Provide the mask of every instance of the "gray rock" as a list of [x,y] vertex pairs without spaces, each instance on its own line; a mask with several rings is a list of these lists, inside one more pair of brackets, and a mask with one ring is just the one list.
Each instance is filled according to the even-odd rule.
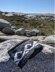
[[55,44],[55,35],[51,35],[49,36],[48,36],[41,42],[52,45],[53,47]]
[[17,29],[16,26],[11,26],[12,29],[16,30]]
[[30,32],[30,30],[25,30],[25,36],[30,37],[31,37]]
[[16,46],[10,50],[8,52],[10,56],[14,61],[20,68],[24,68],[23,67],[29,59],[30,59],[36,56],[38,53],[43,52],[45,54],[49,54],[53,53],[53,50],[55,50],[53,47],[45,44],[38,43],[37,41],[30,40],[26,40],[24,41],[19,44],[16,45],[18,46]]
[[0,62],[4,62],[9,60],[10,56],[9,57],[8,51],[11,49],[20,42],[22,41],[17,39],[12,39],[10,40],[5,41],[1,43],[0,44]]
[[40,34],[40,31],[36,29],[32,29],[30,33],[31,36],[36,36]]
[[6,27],[11,27],[11,24],[7,21],[3,19],[0,19],[0,30],[1,30]]
[[36,29],[31,29],[33,30],[26,30],[26,36],[35,36],[40,35],[40,31]]
[[25,29],[23,28],[18,28],[20,29],[16,30],[15,34],[18,35],[25,35]]
[[8,27],[6,27],[1,31],[4,33],[10,35],[14,35],[15,34],[15,30]]
[[28,59],[32,58],[37,54],[43,49],[43,46],[38,43],[36,42],[38,41],[29,40],[25,40],[13,48],[8,52],[11,57],[12,58],[13,58],[15,63],[20,67],[22,68],[26,63],[28,60]]
[[[29,60],[28,61],[25,66],[21,69],[19,67],[17,67],[17,65],[13,61],[11,58],[8,61],[5,62],[2,62],[2,60],[1,59],[4,56],[6,57],[7,54],[7,51],[6,54],[3,54],[3,55],[0,53],[1,58],[0,59],[1,61],[0,61],[0,72],[18,72],[19,71],[19,72],[40,72],[41,71],[41,72],[54,72],[54,53],[53,53],[53,48],[50,46],[49,45],[43,44],[44,47],[43,50],[33,58]],[[3,48],[6,49],[6,48],[9,48],[10,49],[10,47],[9,46],[11,46],[11,48],[14,48],[12,47],[13,44],[18,43],[16,42],[17,41],[15,38],[16,41],[13,43],[13,41],[11,43],[9,43],[9,40],[7,45],[7,40],[6,43],[4,42],[2,43],[2,46],[1,46],[1,43],[0,44],[1,47],[0,48]],[[5,59],[3,58],[3,60],[6,60],[7,58]],[[0,50],[1,52],[2,50]],[[19,42],[19,41],[18,41]],[[12,43],[13,43],[13,44]],[[55,48],[54,48],[55,49]],[[6,51],[6,50],[5,50]],[[3,52],[4,53],[4,52]]]

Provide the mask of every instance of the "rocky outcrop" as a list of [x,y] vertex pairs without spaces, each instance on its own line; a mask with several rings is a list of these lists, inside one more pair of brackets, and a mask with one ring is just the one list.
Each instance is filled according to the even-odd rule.
[[12,29],[17,30],[16,26],[11,26]]
[[[11,51],[14,50],[14,54],[18,50],[19,52],[21,50],[23,51],[23,48],[24,48],[23,46],[25,46],[25,49],[24,50],[26,49],[27,46],[27,51],[26,51],[28,53],[29,50],[30,50],[31,54],[34,50],[32,52],[31,49],[33,48],[33,49],[35,49],[35,51],[37,50],[35,48],[37,48],[38,49],[39,46],[38,46],[39,44],[43,46],[43,49],[42,52],[44,52],[44,53],[53,53],[54,48],[53,47],[45,44],[38,43],[37,41],[33,41],[33,40],[25,40],[23,41],[23,40],[19,40],[19,39],[11,39],[11,40],[8,40],[1,43],[0,43],[0,62],[1,62],[1,60],[3,61],[4,58],[6,60],[6,58],[8,58],[9,57],[8,54],[5,54],[8,53],[9,50],[12,49]],[[29,49],[29,48],[31,48]],[[18,49],[16,50],[16,49]],[[36,46],[37,46],[37,47]],[[12,49],[13,48],[13,49]],[[25,52],[25,51],[24,51]],[[6,56],[7,55],[7,56]],[[13,56],[13,55],[12,55]],[[33,56],[33,55],[32,56]]]
[[28,60],[29,59],[34,57],[34,56],[40,52],[41,52],[41,51],[43,48],[44,47],[37,42],[38,41],[28,40],[24,40],[24,41],[13,48],[9,51],[8,52],[11,57],[12,58],[13,58],[15,63],[21,68],[25,65]]
[[16,33],[14,34],[19,35],[25,35],[25,29],[24,28],[20,28],[14,32]]
[[44,43],[42,41],[44,40],[46,36],[38,36],[28,37],[24,36],[14,35],[10,36],[4,35],[5,36],[0,36],[0,39],[7,40],[11,39],[9,40],[14,39],[18,39],[22,40],[29,39],[37,40],[42,43]]
[[40,34],[40,31],[36,29],[32,29],[30,33],[31,36],[36,36]]
[[30,37],[31,35],[30,34],[30,30],[25,30],[25,36]]
[[40,35],[40,31],[36,29],[31,29],[33,30],[25,30],[25,35],[28,37],[35,36],[39,36]]
[[[54,35],[51,35],[51,36],[32,36],[33,37],[19,36],[19,35],[6,36],[6,35],[3,35],[3,36],[1,34],[0,39],[2,39],[2,40],[8,40],[8,39],[20,39],[20,40],[25,40],[25,39],[33,39],[33,40],[36,40],[39,41],[40,43],[49,44],[49,45],[54,46],[55,45],[55,36]],[[50,39],[47,39],[49,37]],[[52,37],[51,39],[50,37]],[[46,39],[47,39],[47,40]]]
[[32,36],[39,36],[41,34],[39,30],[35,29],[29,30],[24,29],[26,28],[21,28],[17,29],[15,26],[11,26],[10,22],[7,21],[3,19],[0,19],[0,30],[4,33],[10,35],[15,35],[13,34],[20,35],[29,37]]
[[30,40],[26,40],[24,41],[13,48],[9,51],[8,52],[11,57],[17,65],[21,68],[25,65],[28,60],[33,58],[34,57],[39,53],[42,51],[42,52],[46,54],[50,54],[54,52],[52,51],[55,50],[54,47],[44,44],[42,44],[37,41]]
[[3,19],[0,19],[0,30],[1,30],[6,27],[11,27],[11,26],[10,22],[7,21]]
[[2,31],[4,33],[8,35],[14,35],[15,34],[15,30],[9,27],[5,27]]
[[[11,72],[14,71],[14,72],[18,72],[19,71],[19,72],[22,72],[23,71],[23,72],[32,72],[35,71],[35,72],[40,72],[41,71],[42,72],[46,71],[46,72],[53,72],[54,71],[54,51],[55,51],[55,48],[51,46],[45,44],[42,44],[40,43],[43,47],[42,51],[36,55],[34,58],[28,60],[28,62],[26,63],[26,65],[21,69],[19,67],[17,67],[17,65],[16,66],[12,59],[11,59],[11,57],[9,56],[8,51],[10,51],[12,48],[16,47],[20,43],[20,40],[17,39],[7,40],[7,41],[0,43],[0,71],[3,72],[5,71],[5,72],[10,72],[11,71]],[[17,47],[16,49],[18,48],[19,50],[18,51],[20,50],[21,47],[20,48]],[[30,46],[28,46],[28,49],[31,47],[31,45]],[[28,53],[32,53],[32,51]],[[36,41],[37,43],[36,44],[39,43]],[[18,57],[20,57],[19,55]],[[24,46],[27,47],[27,46]],[[30,44],[30,43],[28,42]],[[22,41],[21,41],[22,42]],[[23,43],[22,44],[23,44]],[[32,43],[31,43],[32,44]],[[21,45],[22,46],[22,45]]]

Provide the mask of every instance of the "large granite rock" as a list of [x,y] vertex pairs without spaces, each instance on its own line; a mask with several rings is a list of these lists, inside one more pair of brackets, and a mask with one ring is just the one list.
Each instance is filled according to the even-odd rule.
[[11,27],[11,24],[7,21],[3,19],[0,19],[0,30],[1,30],[6,27]]
[[9,60],[10,56],[9,57],[8,51],[20,42],[22,40],[14,39],[10,39],[12,40],[3,41],[5,42],[0,43],[0,62],[3,62],[4,60],[4,62],[8,60]]
[[18,28],[20,29],[16,30],[15,34],[18,35],[25,35],[25,29],[23,28]]
[[43,46],[38,43],[37,41],[29,40],[24,40],[24,41],[16,46],[8,52],[11,57],[12,58],[13,58],[15,63],[20,67],[22,68],[26,63],[28,60],[28,59],[32,58],[37,54],[43,49]]
[[39,42],[31,40],[28,40],[24,41],[16,46],[10,50],[8,52],[11,57],[17,65],[21,68],[23,68],[23,67],[29,59],[33,58],[34,57],[40,52],[42,51],[42,52],[46,54],[51,53],[53,53],[54,48],[45,44],[37,43]]
[[[1,57],[0,59],[0,72],[18,72],[19,71],[19,72],[40,72],[41,71],[41,72],[54,72],[54,67],[55,67],[55,65],[54,65],[54,54],[55,52],[54,52],[55,48],[51,46],[45,44],[42,44],[43,45],[43,48],[42,51],[35,56],[34,58],[28,60],[28,62],[26,64],[21,70],[19,67],[17,67],[17,65],[13,61],[11,58],[7,61],[6,62],[2,62],[1,58],[3,57],[3,61],[5,60],[8,58],[4,59],[6,57],[8,51],[5,54],[3,54],[6,51],[6,49],[10,50],[11,47],[13,48],[12,46],[13,44],[12,43],[9,43],[9,40],[8,40],[8,45],[7,45],[7,42],[0,43],[0,45],[1,46],[0,49],[2,49],[2,50],[0,50],[0,57]],[[4,48],[5,50],[3,51]],[[16,43],[15,41],[14,43]],[[3,51],[3,53],[1,51]],[[3,57],[4,55],[5,57]],[[17,42],[17,39],[16,39]],[[18,41],[19,42],[19,40]],[[8,47],[6,48],[6,47]],[[12,41],[13,42],[13,41]],[[2,45],[1,45],[2,44]],[[9,55],[8,55],[9,56]]]
[[15,30],[9,27],[5,27],[2,31],[4,33],[10,35],[14,35],[15,34]]

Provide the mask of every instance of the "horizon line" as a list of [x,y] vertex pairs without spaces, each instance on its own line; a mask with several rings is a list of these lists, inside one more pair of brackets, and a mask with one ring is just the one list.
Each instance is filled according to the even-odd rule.
[[0,10],[2,12],[9,12],[14,13],[12,12],[16,13],[20,13],[29,14],[55,14],[55,12],[27,12],[15,11],[4,11]]

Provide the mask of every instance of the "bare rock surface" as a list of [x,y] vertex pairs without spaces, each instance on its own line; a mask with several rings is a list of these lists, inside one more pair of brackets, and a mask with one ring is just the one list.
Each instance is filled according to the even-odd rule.
[[25,29],[24,28],[20,28],[16,30],[15,33],[17,35],[25,35]]
[[48,43],[55,43],[55,35],[49,35],[51,36],[47,36],[43,41],[44,41]]
[[28,37],[24,36],[12,35],[13,36],[9,35],[8,36],[6,35],[2,35],[1,37],[0,35],[0,39],[7,39],[5,40],[12,39],[22,39],[20,40],[31,39],[41,41],[45,39],[46,36],[38,36]]
[[[9,59],[9,55],[7,53],[9,49],[11,49],[13,46],[15,46],[18,42],[20,42],[20,40],[17,41],[16,39],[11,41],[11,40],[7,40],[7,41],[0,43],[0,49],[2,49],[0,50],[0,54],[1,54],[0,57],[1,57],[0,59],[0,72],[54,72],[54,53],[55,53],[55,48],[51,46],[45,44],[40,44],[43,45],[43,50],[33,58],[32,59],[28,60],[28,62],[26,64],[22,69],[20,68],[16,65],[15,64],[11,58]],[[4,59],[4,57],[6,58]],[[6,60],[8,58],[8,60]],[[3,53],[5,53],[3,54]],[[3,58],[2,57],[3,56]],[[2,55],[2,56],[1,55]],[[4,56],[3,56],[4,55]],[[2,58],[2,59],[1,58]],[[6,61],[5,60],[6,60]]]
[[53,46],[55,45],[55,35],[45,36],[35,36],[29,37],[16,35],[11,35],[13,36],[9,35],[8,36],[2,33],[0,33],[1,35],[0,36],[0,40],[4,40],[13,39],[18,39],[22,40],[29,39],[37,40],[41,43],[43,43]]
[[40,43],[39,45],[39,42],[29,39],[27,40],[25,40],[19,44],[15,47],[9,50],[8,53],[15,63],[21,68],[23,68],[25,64],[26,64],[28,60],[34,57],[40,52],[42,51],[43,47]]
[[6,61],[10,59],[8,58],[10,58],[8,54],[8,50],[9,50],[19,43],[21,40],[14,39],[12,40],[8,40],[1,43],[0,44],[0,63],[2,61]]
[[15,34],[15,30],[9,27],[6,27],[1,31],[5,34],[10,35],[14,35]]
[[44,38],[46,39],[42,40],[42,42],[50,45],[53,46],[55,45],[55,35],[51,35],[46,37]]
[[53,54],[45,54],[41,52],[42,53],[40,53],[37,55],[32,59],[27,62],[25,66],[21,69],[15,65],[11,59],[9,61],[5,62],[1,62],[0,65],[0,72],[54,72],[54,60],[53,62],[54,59]]

